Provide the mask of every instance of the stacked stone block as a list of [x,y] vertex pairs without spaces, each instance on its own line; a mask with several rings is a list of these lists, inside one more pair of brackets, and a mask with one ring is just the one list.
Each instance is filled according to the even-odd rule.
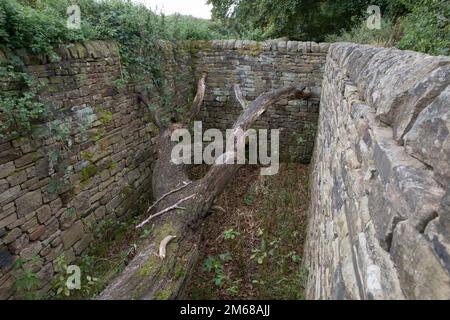
[[[57,53],[62,59],[57,62],[50,62],[48,57],[23,56],[30,74],[35,80],[45,84],[45,89],[40,95],[40,100],[53,107],[54,119],[41,125],[47,131],[41,135],[37,133],[0,141],[0,300],[12,297],[16,273],[12,268],[14,261],[20,258],[26,261],[36,260],[31,267],[41,279],[43,293],[49,289],[54,272],[53,263],[56,258],[62,255],[67,263],[71,263],[84,252],[93,239],[95,227],[102,221],[107,219],[113,221],[139,213],[151,200],[151,187],[152,165],[155,159],[154,140],[156,133],[151,123],[149,112],[137,102],[135,90],[142,83],[131,83],[125,87],[116,86],[116,81],[122,78],[120,58],[117,44],[110,42],[97,41],[60,48]],[[172,46],[161,47],[164,58],[164,66],[172,73],[190,69],[181,67],[187,56],[175,54]],[[175,103],[185,103],[186,88],[176,91],[180,84],[171,78],[168,85]],[[8,90],[18,90],[13,86],[2,86]],[[161,100],[151,93],[156,103]]]
[[450,57],[434,57],[414,52],[344,43],[338,43],[331,46],[324,73],[319,123],[313,166],[311,210],[308,245],[306,251],[309,270],[308,295],[309,299],[450,299],[450,261],[449,196],[450,122],[449,111]]
[[[206,94],[202,116],[204,129],[215,128],[223,130],[232,128],[235,121],[241,113],[242,109],[234,97],[233,86],[239,84],[246,100],[251,101],[264,92],[290,85],[308,84],[313,87],[315,91],[319,93],[323,75],[323,69],[329,44],[325,43],[286,41],[272,41],[262,42],[235,40],[226,40],[210,42],[200,41],[192,43],[193,62],[195,78],[199,78],[204,70],[208,73]],[[289,100],[285,99],[269,109],[256,123],[255,128],[280,129],[280,153],[283,158],[308,163],[311,157],[314,141],[319,109],[319,99],[297,100]]]

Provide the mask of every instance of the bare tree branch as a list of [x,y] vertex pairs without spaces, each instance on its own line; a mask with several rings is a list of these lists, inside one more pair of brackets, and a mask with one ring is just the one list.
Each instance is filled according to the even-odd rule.
[[159,202],[166,198],[168,196],[172,194],[182,190],[191,184],[192,184],[192,181],[188,181],[190,182],[183,182],[183,185],[180,187],[170,191],[166,193],[162,196],[156,201],[153,204],[153,205],[148,208],[147,213],[148,213],[155,207],[159,204]]
[[186,210],[186,208],[182,207],[180,207],[180,204],[196,196],[196,194],[193,194],[185,198],[179,200],[178,202],[171,206],[151,216],[145,220],[135,228],[137,229],[142,227],[145,225],[153,219],[162,215],[173,210]]
[[238,119],[234,125],[234,129],[240,128],[245,131],[249,129],[258,118],[271,106],[283,98],[288,97],[292,97],[297,99],[302,98],[307,98],[311,96],[310,89],[304,85],[299,86],[290,86],[268,92],[262,94],[256,99],[250,103],[248,108],[244,112]]
[[199,114],[204,99],[206,87],[205,80],[206,82],[207,73],[203,71],[202,78],[199,80],[197,88],[197,92],[193,102],[191,111],[190,118],[191,121],[195,119],[195,117]]
[[248,108],[248,102],[243,96],[240,86],[237,84],[235,85],[234,86],[234,90],[235,96],[237,100],[241,106],[244,111]]

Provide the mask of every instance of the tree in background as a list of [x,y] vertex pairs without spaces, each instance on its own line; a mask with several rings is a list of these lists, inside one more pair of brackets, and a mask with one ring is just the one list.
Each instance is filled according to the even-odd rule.
[[402,22],[404,33],[397,46],[403,49],[410,49],[435,54],[448,55],[450,51],[450,3],[446,0],[418,0],[414,1],[402,0],[403,5],[411,11]]
[[352,23],[351,17],[360,16],[367,8],[371,1],[367,0],[284,0],[275,1],[269,0],[207,0],[213,7],[213,18],[223,21],[242,36],[260,39],[283,37],[288,37],[293,40],[308,40],[323,41],[326,35],[341,29],[351,27]]
[[[243,38],[258,40],[283,37],[287,37],[292,40],[335,41],[349,41],[386,46],[397,46],[403,49],[409,49],[434,54],[449,54],[450,32],[449,28],[450,6],[448,0],[277,0],[207,0],[213,7],[213,19],[220,21]],[[383,18],[381,30],[370,30],[366,27],[367,9],[369,5],[376,5],[380,6]]]

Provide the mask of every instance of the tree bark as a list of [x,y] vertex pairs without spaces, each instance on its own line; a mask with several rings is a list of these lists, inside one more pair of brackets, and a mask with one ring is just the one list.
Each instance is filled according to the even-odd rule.
[[[150,212],[157,215],[145,225],[151,226],[150,235],[138,249],[136,255],[119,277],[114,280],[97,298],[102,300],[147,299],[176,299],[187,280],[197,260],[199,243],[202,231],[202,222],[207,216],[215,200],[233,179],[240,165],[221,164],[217,161],[202,179],[195,181],[189,181],[186,165],[174,165],[171,160],[171,154],[173,147],[178,143],[170,141],[173,131],[180,128],[187,128],[184,124],[176,123],[166,127],[160,119],[158,111],[153,110],[153,120],[160,130],[157,144],[158,150],[158,159],[155,166],[153,176],[153,195],[155,200],[159,200]],[[310,97],[311,93],[307,86],[290,86],[263,94],[253,101],[246,103],[239,88],[235,88],[238,101],[246,106],[242,114],[237,120],[233,128],[237,133],[240,127],[244,132],[249,129],[258,118],[272,105],[284,98],[289,97],[298,99]],[[191,120],[198,114],[204,95],[206,74],[199,82],[197,95],[191,113]],[[165,258],[160,257],[158,252],[161,242],[170,236],[175,237],[165,248]],[[232,152],[221,156],[235,158],[236,152]],[[148,105],[148,98],[141,96],[139,100]],[[183,199],[188,199],[177,205]]]

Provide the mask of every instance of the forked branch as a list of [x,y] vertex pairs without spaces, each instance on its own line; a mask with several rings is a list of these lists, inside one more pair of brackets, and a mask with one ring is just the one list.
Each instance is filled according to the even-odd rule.
[[141,228],[148,223],[153,219],[169,212],[175,210],[186,210],[186,208],[180,206],[182,203],[187,201],[196,196],[196,194],[193,194],[189,196],[182,199],[181,199],[173,205],[153,215],[152,215],[141,223],[135,228],[137,229]]
[[153,203],[153,205],[148,208],[147,213],[148,213],[155,207],[164,199],[168,196],[182,190],[191,184],[192,184],[192,181],[188,181],[190,182],[183,182],[181,186],[177,188],[166,193]]

